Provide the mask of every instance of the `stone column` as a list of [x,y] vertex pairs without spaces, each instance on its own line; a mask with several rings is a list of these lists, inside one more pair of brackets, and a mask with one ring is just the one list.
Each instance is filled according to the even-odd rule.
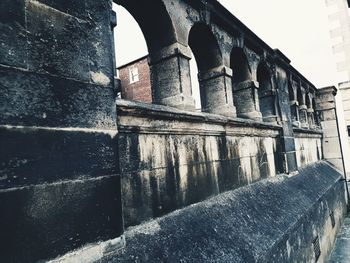
[[218,114],[230,117],[236,117],[236,109],[233,104],[232,87],[232,70],[229,68],[224,66],[220,66],[198,74],[200,83],[202,106],[202,111],[211,113]]
[[258,90],[259,86],[258,82],[251,80],[247,80],[233,85],[234,98],[234,102],[236,107],[237,113],[237,117],[250,119],[258,121],[262,121],[262,115],[260,111],[259,103]]
[[149,60],[151,75],[151,80],[153,92],[153,100],[155,104],[159,104],[185,110],[195,110],[195,102],[192,96],[190,73],[190,66],[189,62],[191,58],[191,53],[189,48],[179,43],[175,43],[156,52],[150,53],[150,60]]
[[301,87],[301,101],[299,101],[299,112],[300,126],[303,128],[309,128],[308,120],[307,109],[305,95],[306,97],[306,92],[305,88]]
[[343,171],[343,163],[338,130],[336,111],[335,95],[337,94],[337,89],[333,86],[329,87],[326,87],[318,90],[316,96],[316,106],[320,113],[321,122],[321,126],[323,131],[323,150],[324,158],[333,165],[340,170]]

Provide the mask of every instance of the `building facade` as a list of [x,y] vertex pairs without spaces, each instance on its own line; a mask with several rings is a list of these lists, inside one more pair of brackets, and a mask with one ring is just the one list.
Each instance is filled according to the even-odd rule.
[[121,97],[123,99],[148,103],[152,103],[152,93],[150,75],[150,69],[148,63],[148,56],[145,56],[130,62],[117,68],[119,73]]
[[346,73],[346,80],[350,79],[350,21],[349,8],[348,1],[344,0],[326,0],[326,3],[329,9],[334,11],[329,15],[329,22],[332,24],[337,24],[332,29],[330,33],[333,41],[333,51],[334,55],[338,57],[337,62],[337,68],[338,72]]

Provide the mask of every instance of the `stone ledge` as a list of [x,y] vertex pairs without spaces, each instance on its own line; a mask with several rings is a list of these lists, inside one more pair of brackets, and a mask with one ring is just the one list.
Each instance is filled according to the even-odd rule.
[[144,116],[150,119],[157,118],[155,119],[172,120],[181,120],[195,122],[199,122],[216,124],[223,125],[233,125],[238,126],[253,127],[262,129],[281,130],[281,126],[277,125],[278,124],[265,123],[248,119],[228,117],[220,115],[202,112],[195,112],[180,110],[170,107],[160,105],[152,104],[147,104],[139,102],[129,101],[121,99],[117,99],[116,102],[117,110],[119,118],[124,115],[131,116]]

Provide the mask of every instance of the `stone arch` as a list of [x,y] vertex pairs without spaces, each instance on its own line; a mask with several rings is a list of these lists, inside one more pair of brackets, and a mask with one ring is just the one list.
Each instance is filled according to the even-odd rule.
[[172,18],[167,9],[163,0],[142,1],[134,0],[113,0],[118,4],[122,6],[132,15],[139,25],[146,41],[149,54],[150,75],[152,90],[152,100],[154,103],[173,107],[185,110],[194,110],[194,101],[192,97],[189,83],[189,61],[190,57],[187,47],[177,41],[177,37]]
[[188,39],[188,43],[195,57],[197,64],[199,72],[203,72],[222,65],[222,57],[220,49],[216,39],[209,26],[203,23],[195,23],[192,27],[189,33]]
[[[223,60],[221,51],[216,38],[211,29],[207,24],[201,23],[195,23],[189,31],[188,40],[188,44],[192,51],[198,67],[198,76],[201,104],[201,111],[219,114],[229,116],[234,116],[235,112],[233,106],[231,84],[231,71],[223,65]],[[227,88],[229,82],[229,91]]]
[[273,85],[273,81],[271,71],[267,64],[263,62],[258,65],[257,71],[257,80],[259,84],[258,94],[259,96],[259,104],[261,113],[264,121],[271,122],[277,121],[276,118],[276,111],[275,90]]
[[237,115],[238,117],[251,119],[259,121],[263,120],[260,111],[258,93],[257,89],[259,84],[253,79],[252,75],[252,71],[247,57],[243,49],[239,47],[234,47],[231,52],[230,59],[230,66],[233,72],[233,78],[232,83],[233,95],[234,103],[236,107]]
[[252,74],[250,66],[246,55],[243,49],[244,48],[234,47],[231,52],[230,61],[230,66],[233,71],[233,83],[237,83],[245,81],[253,79],[252,78]]
[[150,54],[170,45],[176,42],[176,35],[174,27],[170,16],[166,9],[164,3],[160,0],[145,1],[129,0],[114,0],[114,2],[124,7],[133,17],[139,25],[143,33]]

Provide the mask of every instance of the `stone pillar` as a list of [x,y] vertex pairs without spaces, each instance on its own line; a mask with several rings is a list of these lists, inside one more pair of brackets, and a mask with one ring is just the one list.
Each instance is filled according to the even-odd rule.
[[259,86],[258,82],[251,80],[247,80],[233,85],[234,98],[234,102],[236,107],[237,113],[237,117],[250,119],[258,121],[262,121],[262,115],[260,111],[259,103],[258,90]]
[[189,62],[191,58],[191,53],[189,48],[179,43],[175,43],[156,52],[150,53],[149,60],[153,93],[153,103],[173,107],[184,110],[195,110],[195,102],[192,96],[190,73],[190,66]]
[[232,87],[232,70],[229,68],[224,66],[220,66],[205,72],[201,72],[198,74],[199,78],[201,94],[202,107],[202,111],[211,113],[218,114],[230,117],[236,117],[236,109],[233,104]]
[[299,112],[300,126],[303,128],[309,128],[308,119],[307,111],[306,98],[306,92],[305,88],[301,87],[300,89],[301,93],[301,99],[299,102]]
[[326,87],[318,90],[316,96],[316,106],[320,113],[321,122],[321,126],[323,131],[323,149],[324,159],[325,159],[332,164],[341,171],[343,171],[343,163],[338,130],[336,111],[335,95],[337,94],[337,89],[333,86],[329,87]]

